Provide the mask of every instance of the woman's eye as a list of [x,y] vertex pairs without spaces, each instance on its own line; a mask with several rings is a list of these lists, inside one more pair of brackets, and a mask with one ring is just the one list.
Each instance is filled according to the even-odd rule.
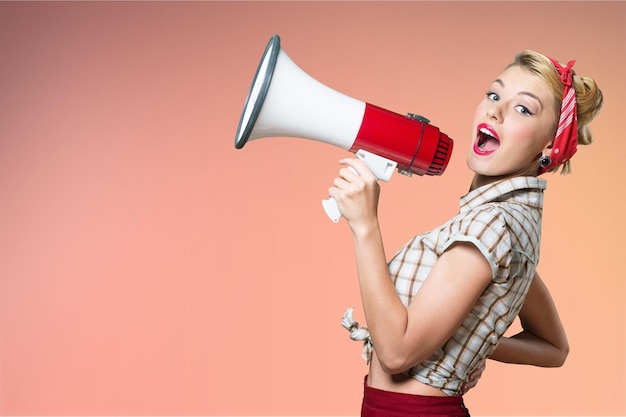
[[493,92],[489,92],[489,90],[486,94],[487,98],[492,101],[497,101],[499,100],[499,96],[495,93]]
[[515,107],[517,111],[521,114],[526,115],[533,115],[533,113],[526,107],[522,105],[519,105]]

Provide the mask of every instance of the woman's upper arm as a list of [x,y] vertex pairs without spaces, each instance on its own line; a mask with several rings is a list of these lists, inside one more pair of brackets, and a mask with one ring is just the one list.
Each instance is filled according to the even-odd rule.
[[569,347],[565,331],[561,321],[555,304],[548,289],[538,274],[536,273],[527,294],[525,301],[519,314],[520,321],[523,329],[528,332],[550,343],[556,347],[567,351]]
[[413,349],[414,354],[408,357],[405,366],[409,367],[423,360],[446,342],[458,329],[469,313],[492,278],[492,269],[487,260],[477,247],[471,243],[459,242],[452,245],[439,259],[408,308],[407,339],[407,346],[419,346],[419,349]]

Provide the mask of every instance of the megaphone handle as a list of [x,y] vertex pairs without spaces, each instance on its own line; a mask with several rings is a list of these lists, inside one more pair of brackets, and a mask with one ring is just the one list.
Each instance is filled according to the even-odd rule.
[[339,221],[342,216],[337,204],[336,200],[332,197],[326,200],[322,200],[322,204],[325,212],[330,219],[335,223]]
[[[331,196],[328,200],[322,200],[322,203],[324,210],[329,218],[336,223],[341,219],[342,215],[338,207],[336,200]],[[358,175],[358,173],[352,167],[348,167],[351,171]]]
[[[358,150],[355,155],[368,166],[368,167],[379,180],[388,181],[397,165],[396,162],[364,150]],[[326,200],[322,200],[322,203],[324,210],[328,216],[333,222],[337,223],[342,216],[335,199],[332,197]],[[359,174],[351,167],[347,167],[357,175]]]

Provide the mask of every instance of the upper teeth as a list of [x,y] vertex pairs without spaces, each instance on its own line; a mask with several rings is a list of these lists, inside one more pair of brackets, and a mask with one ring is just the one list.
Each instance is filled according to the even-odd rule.
[[486,128],[483,127],[482,129],[481,127],[479,131],[484,134],[488,135],[495,138],[495,136],[491,131]]

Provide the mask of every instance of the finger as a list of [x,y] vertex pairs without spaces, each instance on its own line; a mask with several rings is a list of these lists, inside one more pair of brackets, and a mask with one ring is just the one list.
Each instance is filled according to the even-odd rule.
[[345,190],[350,184],[351,183],[342,177],[336,177],[333,181],[333,185],[340,190]]
[[339,172],[339,176],[345,180],[345,181],[350,183],[360,181],[362,181],[358,172],[351,167],[343,167],[345,168],[341,168]]
[[371,171],[362,161],[357,158],[344,158],[340,160],[340,164],[346,165],[350,167],[356,171],[356,175],[365,178],[363,179],[368,179],[373,176]]

